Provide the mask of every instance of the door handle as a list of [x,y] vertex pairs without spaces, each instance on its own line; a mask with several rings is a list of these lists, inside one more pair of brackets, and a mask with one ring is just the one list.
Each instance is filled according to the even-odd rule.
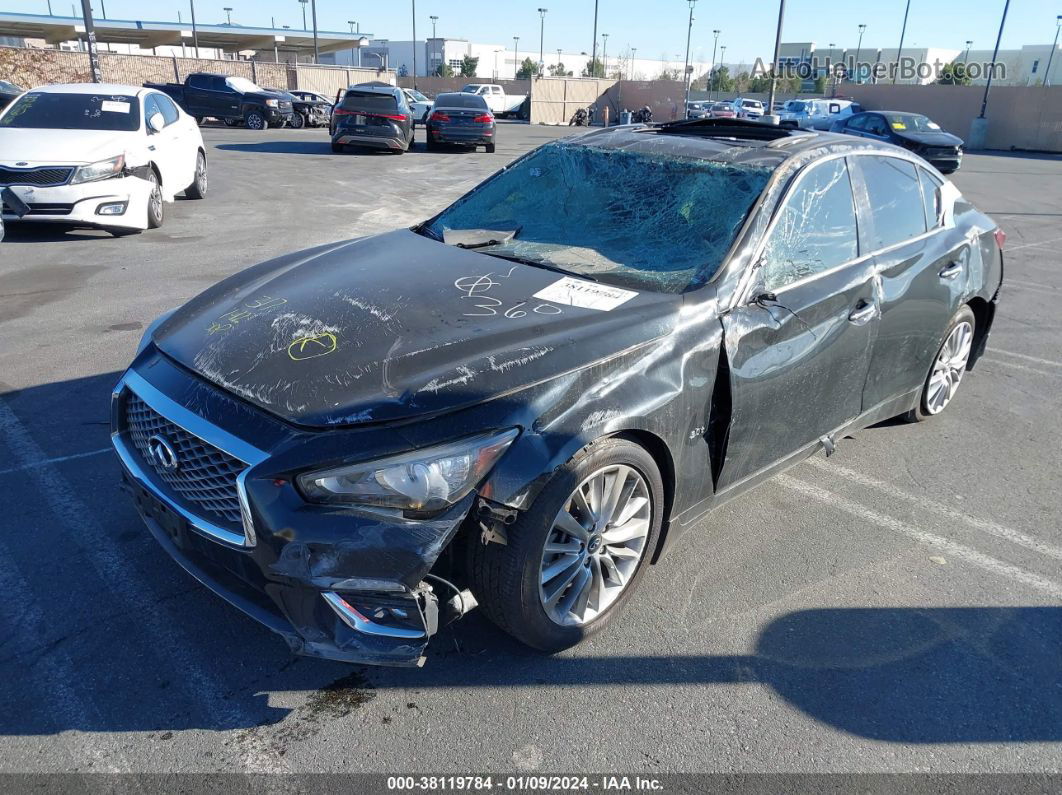
[[940,278],[948,280],[956,278],[962,272],[962,264],[959,262],[952,262],[942,269],[938,274]]
[[861,300],[848,316],[848,320],[855,325],[864,325],[876,316],[877,309],[873,303]]

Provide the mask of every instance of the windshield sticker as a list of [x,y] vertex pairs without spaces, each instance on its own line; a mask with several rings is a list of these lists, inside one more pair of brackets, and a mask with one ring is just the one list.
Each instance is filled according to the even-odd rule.
[[127,114],[131,112],[131,105],[127,102],[105,100],[101,102],[101,110],[108,112],[124,113]]
[[900,130],[906,130],[906,124],[895,120],[892,124],[893,129]]
[[565,277],[534,294],[535,298],[560,304],[604,311],[609,311],[626,302],[637,295],[637,292],[611,286],[568,277]]

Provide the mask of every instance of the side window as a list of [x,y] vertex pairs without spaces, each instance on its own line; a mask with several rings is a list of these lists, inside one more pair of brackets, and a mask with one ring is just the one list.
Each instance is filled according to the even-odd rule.
[[806,276],[825,271],[858,257],[857,228],[850,178],[844,159],[839,158],[812,167],[797,184],[786,200],[778,215],[764,251],[764,285],[767,290],[776,290]]
[[156,102],[159,110],[163,115],[166,121],[167,126],[177,121],[179,117],[179,113],[176,107],[170,98],[164,95],[157,94],[152,95]]
[[[156,95],[152,94],[145,95],[143,106],[143,118],[146,126],[147,119],[150,119],[153,114],[162,112],[161,111],[157,103]],[[150,127],[147,132],[151,133]]]
[[501,88],[500,86],[493,86],[491,90],[492,90],[492,94],[497,95],[501,95],[504,93]]
[[210,88],[209,76],[197,74],[194,74],[188,77],[188,85],[193,88],[202,89]]
[[942,184],[923,168],[918,168],[919,179],[921,187],[926,219],[929,229],[934,229],[940,225],[941,210],[939,189]]
[[828,112],[832,115],[832,114],[836,114],[840,112],[841,108],[838,103],[830,103]]
[[910,162],[898,158],[874,155],[858,157],[867,190],[872,219],[871,246],[875,250],[893,245],[926,232],[926,220],[919,181],[915,166]]
[[868,117],[863,115],[858,115],[850,118],[846,125],[845,125],[847,129],[858,130],[865,130]]
[[218,91],[227,91],[231,92],[235,90],[227,84],[225,76],[215,76],[211,78],[211,88]]

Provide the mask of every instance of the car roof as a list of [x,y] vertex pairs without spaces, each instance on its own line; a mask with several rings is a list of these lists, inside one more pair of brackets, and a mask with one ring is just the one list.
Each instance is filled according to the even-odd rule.
[[389,84],[378,82],[349,85],[347,90],[351,91],[355,90],[363,92],[390,94],[400,91],[400,89]]
[[481,97],[464,92],[445,92],[437,95],[434,101],[437,106],[442,102],[447,101],[451,97],[458,97],[462,98],[462,101],[467,101],[470,97],[474,100],[478,99],[486,107],[486,101]]
[[656,155],[671,155],[729,164],[754,166],[775,169],[790,159],[808,162],[830,154],[872,149],[891,154],[907,155],[902,149],[890,144],[838,133],[772,128],[779,134],[771,140],[756,135],[767,125],[726,119],[714,119],[658,125],[629,125],[596,130],[559,141],[568,145],[584,145]]
[[126,95],[137,95],[149,89],[143,87],[120,84],[100,83],[73,83],[69,84],[52,84],[36,87],[31,90],[35,93],[89,94]]

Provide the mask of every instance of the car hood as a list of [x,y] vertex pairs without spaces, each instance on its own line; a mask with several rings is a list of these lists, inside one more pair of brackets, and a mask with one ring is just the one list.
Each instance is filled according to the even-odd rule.
[[960,146],[964,143],[962,139],[952,134],[942,131],[925,132],[903,131],[894,131],[894,134],[903,139],[924,145],[935,146]]
[[[329,246],[267,262],[230,277],[181,307],[157,329],[152,339],[163,353],[217,385],[290,422],[311,426],[349,425],[402,419],[454,410],[549,379],[666,335],[672,328],[682,296],[631,291],[622,303],[599,301],[600,309],[535,298],[535,294],[571,277],[443,244],[404,229],[382,235]],[[610,286],[578,279],[577,287],[595,292],[616,293]]]
[[94,162],[121,154],[136,144],[139,133],[135,132],[76,130],[60,130],[25,128],[0,128],[0,164],[9,166],[24,162],[30,167],[42,165],[81,164]]

